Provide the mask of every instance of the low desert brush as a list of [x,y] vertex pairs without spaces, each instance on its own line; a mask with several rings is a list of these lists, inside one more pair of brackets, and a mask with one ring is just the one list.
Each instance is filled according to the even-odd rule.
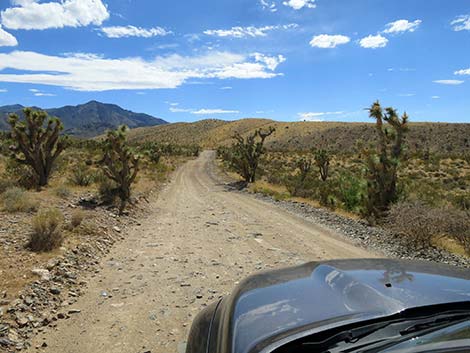
[[80,210],[77,210],[72,213],[71,219],[70,223],[72,227],[72,229],[77,227],[80,226],[85,217],[86,216],[84,212]]
[[64,218],[61,212],[57,209],[52,208],[50,209],[41,210],[32,220],[32,232],[30,233],[29,246],[32,251],[50,251],[61,246],[63,239],[62,226]]
[[11,213],[20,212],[30,212],[36,210],[38,206],[38,202],[32,198],[30,194],[22,189],[17,187],[12,187],[5,190],[5,191],[1,196],[1,200],[3,205],[3,209],[7,212]]

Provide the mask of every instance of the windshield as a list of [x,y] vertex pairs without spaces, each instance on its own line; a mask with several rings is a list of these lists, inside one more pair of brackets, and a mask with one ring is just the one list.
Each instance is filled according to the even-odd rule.
[[[389,353],[397,353],[410,350],[417,351],[413,348],[420,348],[418,351],[430,351],[432,346],[437,347],[436,343],[449,343],[446,345],[439,345],[439,347],[443,347],[447,346],[449,352],[453,352],[457,347],[462,348],[462,346],[466,347],[467,351],[470,351],[470,320],[469,320],[447,327],[438,330],[430,333],[413,337],[380,352]],[[457,343],[454,346],[453,343]]]
[[470,316],[468,312],[461,311],[459,312],[447,312],[424,316],[403,318],[399,319],[395,318],[348,328],[340,328],[321,332],[289,343],[275,350],[274,353],[311,353],[315,352],[334,353],[352,353],[399,352],[413,352],[430,351],[436,349],[447,352],[447,348],[451,351],[458,347],[470,347]]

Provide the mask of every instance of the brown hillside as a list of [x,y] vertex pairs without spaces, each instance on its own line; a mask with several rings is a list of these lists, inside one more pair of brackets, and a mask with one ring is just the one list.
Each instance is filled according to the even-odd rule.
[[[198,144],[206,148],[215,148],[221,145],[227,145],[233,142],[232,137],[235,132],[245,135],[259,128],[275,127],[276,131],[267,141],[267,147],[272,150],[305,150],[314,147],[326,147],[341,151],[348,151],[354,148],[358,140],[369,142],[375,139],[374,125],[370,123],[313,122],[278,122],[266,119],[244,119],[230,122],[219,120],[204,120],[193,123],[179,123],[131,130],[129,136],[132,141],[156,141],[168,143],[191,144]],[[470,124],[430,123],[412,123],[408,136],[408,145],[411,151],[428,149],[432,152],[447,154],[460,154],[470,152]]]

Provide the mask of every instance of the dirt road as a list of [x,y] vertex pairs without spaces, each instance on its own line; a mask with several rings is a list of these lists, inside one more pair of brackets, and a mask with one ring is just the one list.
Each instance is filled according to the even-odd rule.
[[228,191],[210,176],[214,154],[205,151],[197,160],[191,161],[176,172],[172,181],[162,192],[158,200],[151,204],[151,215],[128,233],[125,240],[115,247],[101,265],[101,270],[88,280],[88,292],[72,307],[81,311],[69,319],[60,321],[56,329],[48,331],[34,339],[32,352],[45,341],[48,345],[39,351],[58,353],[84,353],[105,352],[137,353],[141,352],[168,353],[182,351],[193,317],[206,305],[232,290],[240,279],[253,272],[314,260],[336,258],[371,257],[375,255],[353,246],[333,232],[315,225],[272,205],[243,194]]

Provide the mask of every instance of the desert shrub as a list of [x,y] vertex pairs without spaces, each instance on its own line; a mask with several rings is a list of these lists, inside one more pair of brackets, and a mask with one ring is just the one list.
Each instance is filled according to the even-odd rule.
[[71,223],[72,228],[76,228],[76,227],[80,226],[85,217],[85,213],[84,212],[80,210],[77,210],[72,213],[71,218],[70,225]]
[[69,178],[69,180],[73,185],[80,186],[88,186],[94,182],[94,176],[91,172],[87,165],[83,163],[81,163],[76,166],[73,169]]
[[4,175],[0,175],[0,194],[4,193],[6,190],[11,188],[15,186],[15,182],[11,179]]
[[307,157],[307,158],[304,157],[299,159],[295,162],[298,172],[294,177],[291,184],[291,188],[290,193],[294,196],[301,196],[300,194],[304,193],[306,186],[306,180],[310,173],[313,163],[311,159]]
[[338,194],[339,198],[343,204],[344,208],[349,211],[359,211],[359,210],[363,203],[364,197],[367,191],[365,183],[361,180],[355,176],[349,173],[344,173],[339,176],[338,185]]
[[337,205],[337,200],[335,196],[335,190],[336,192],[335,184],[333,180],[324,180],[326,181],[322,181],[317,185],[319,185],[318,190],[318,198],[321,205],[327,207],[331,209],[335,209]]
[[71,192],[69,188],[68,188],[64,185],[60,185],[54,189],[54,194],[59,197],[63,199],[66,199],[71,196],[72,193]]
[[462,210],[470,211],[470,191],[468,191],[464,192],[458,193],[451,198],[451,200],[454,206],[459,209]]
[[111,205],[115,203],[115,202],[118,197],[118,185],[112,180],[103,175],[104,174],[99,173],[96,180],[98,184],[98,191],[99,197],[102,203],[107,205]]
[[9,159],[6,164],[6,178],[13,180],[15,180],[15,184],[20,187],[26,189],[32,189],[36,187],[38,182],[37,181],[37,176],[34,172],[30,166],[18,163],[15,159]]
[[60,246],[63,241],[63,236],[61,227],[63,222],[63,215],[59,210],[54,208],[55,209],[48,209],[42,210],[32,219],[32,232],[30,233],[30,237],[28,245],[31,250],[36,251],[50,251]]
[[257,193],[272,197],[273,199],[277,201],[281,201],[286,199],[290,196],[287,193],[283,192],[276,191],[265,187],[261,187],[255,186],[253,189],[254,192]]
[[38,202],[31,197],[31,195],[22,189],[17,187],[13,187],[5,190],[5,191],[1,196],[1,200],[3,204],[3,209],[9,213],[22,212],[30,212],[36,210],[38,206]]
[[395,204],[391,209],[386,220],[389,227],[396,232],[407,236],[409,242],[413,245],[425,248],[430,246],[432,241],[436,237],[449,236],[461,244],[470,254],[470,218],[468,213],[450,208],[432,208],[420,202],[403,202]]

